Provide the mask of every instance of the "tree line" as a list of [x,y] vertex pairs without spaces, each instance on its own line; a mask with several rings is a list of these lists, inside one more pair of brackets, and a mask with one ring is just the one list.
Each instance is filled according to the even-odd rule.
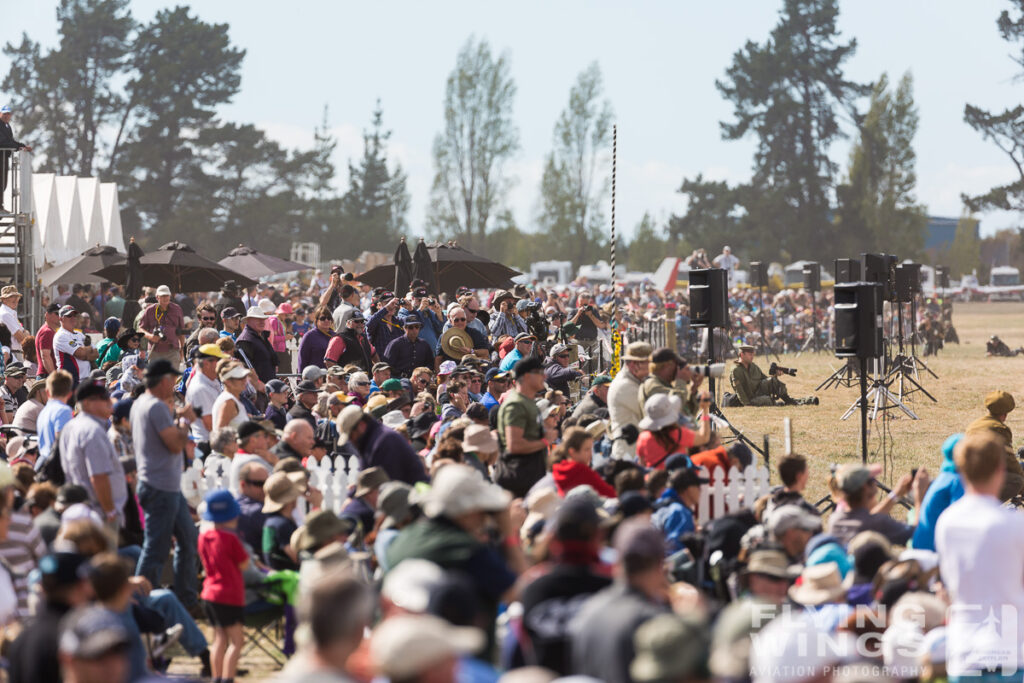
[[[218,254],[243,241],[283,254],[293,240],[323,242],[328,256],[341,243],[350,257],[365,249],[391,251],[400,235],[412,232],[452,240],[521,268],[536,260],[566,259],[579,266],[607,255],[609,176],[613,111],[596,61],[580,72],[556,121],[528,229],[518,226],[508,203],[512,162],[521,147],[513,112],[516,90],[509,53],[494,51],[486,39],[468,38],[444,84],[443,123],[433,142],[434,174],[424,226],[409,226],[405,171],[388,157],[389,132],[378,100],[364,134],[363,157],[348,163],[348,187],[336,189],[335,141],[326,107],[311,149],[286,149],[251,124],[222,120],[217,111],[239,92],[245,51],[232,44],[227,25],[206,23],[187,7],[161,10],[148,24],[136,21],[126,0],[59,0],[59,43],[48,51],[28,36],[3,48],[12,64],[2,84],[18,111],[20,132],[36,146],[38,171],[100,176],[119,183],[124,227],[151,247],[176,238]],[[665,254],[683,255],[696,245],[714,252],[729,243],[744,259],[830,259],[874,250],[915,258],[923,256],[927,210],[916,198],[914,139],[919,121],[909,72],[894,82],[884,72],[871,84],[851,81],[843,66],[857,49],[856,39],[844,39],[837,30],[838,0],[782,0],[778,22],[763,42],[746,41],[715,86],[732,107],[731,119],[719,122],[723,140],[756,140],[750,181],[734,185],[697,176],[683,179],[679,191],[687,198],[687,210],[659,225],[647,214],[635,228],[631,243],[618,245],[632,269],[652,269]],[[966,211],[1024,208],[1024,104],[995,114],[967,104],[964,121],[1005,151],[1020,174],[1018,180],[977,197],[963,197]],[[962,269],[977,263],[982,249],[972,231],[975,223],[966,212],[955,243],[944,257]],[[1024,68],[1024,0],[1014,0],[996,21],[1002,38],[1017,45],[1016,61]],[[854,140],[846,168],[841,169],[828,156],[832,145],[848,136]]]

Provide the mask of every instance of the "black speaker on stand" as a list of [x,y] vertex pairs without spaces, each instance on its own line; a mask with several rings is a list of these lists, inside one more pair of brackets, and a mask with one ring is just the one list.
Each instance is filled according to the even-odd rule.
[[767,270],[767,264],[759,261],[753,261],[749,263],[750,286],[758,289],[759,299],[759,320],[760,336],[758,344],[758,351],[763,351],[766,358],[772,353],[771,348],[767,340],[764,315],[763,297],[764,289],[769,286],[769,282]]
[[816,311],[816,303],[817,295],[821,289],[821,268],[818,262],[808,262],[802,267],[803,287],[811,295],[812,309],[812,332],[798,351],[797,356],[809,349],[817,352],[823,350],[818,334]]
[[[689,298],[690,302],[691,326],[697,328],[707,328],[707,358],[706,363],[710,365],[716,362],[714,349],[715,329],[729,329],[728,289],[728,274],[724,269],[710,268],[689,271]],[[731,430],[736,439],[743,442],[766,458],[766,451],[759,447],[731,424],[722,412],[717,402],[716,381],[713,376],[708,376],[708,383],[713,402],[711,410],[718,419],[718,423],[723,424]]]

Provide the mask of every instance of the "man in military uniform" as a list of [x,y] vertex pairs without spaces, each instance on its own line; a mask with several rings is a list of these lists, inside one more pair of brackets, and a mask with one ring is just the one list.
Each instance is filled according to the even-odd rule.
[[703,376],[694,376],[686,361],[670,348],[664,346],[653,353],[650,365],[650,373],[642,383],[639,390],[639,399],[642,409],[653,395],[660,393],[668,393],[678,396],[682,404],[684,413],[692,418],[696,413],[699,389],[703,380]]
[[1004,444],[1006,452],[1006,474],[1003,486],[1000,492],[1000,500],[1005,501],[1019,494],[1024,488],[1024,470],[1014,451],[1012,444],[1012,431],[1005,422],[1008,415],[1015,407],[1014,397],[1007,392],[998,390],[992,392],[986,396],[985,403],[988,413],[972,422],[965,430],[965,434],[969,435],[976,432],[987,431],[998,439]]
[[818,399],[813,396],[802,399],[795,399],[789,396],[786,385],[774,375],[769,377],[754,363],[755,347],[741,344],[739,356],[730,378],[733,389],[741,405],[760,407],[778,405],[779,400],[785,405],[818,405]]
[[1011,350],[1006,343],[1001,340],[997,335],[992,335],[986,345],[986,356],[1012,357],[1024,352],[1024,348],[1019,348],[1015,350]]

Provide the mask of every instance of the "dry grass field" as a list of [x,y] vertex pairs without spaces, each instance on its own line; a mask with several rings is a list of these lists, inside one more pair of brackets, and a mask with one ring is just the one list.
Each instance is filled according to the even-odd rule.
[[[1024,401],[1024,356],[1013,358],[985,358],[985,342],[992,333],[998,334],[1012,349],[1024,345],[1024,303],[963,303],[954,307],[954,322],[962,343],[948,345],[936,356],[923,359],[939,378],[921,372],[920,384],[939,401],[935,404],[919,392],[910,396],[906,404],[921,419],[913,421],[898,410],[890,411],[891,459],[887,458],[883,481],[890,483],[915,467],[925,467],[934,475],[941,461],[940,446],[947,436],[963,429],[973,419],[984,413],[983,397],[993,389],[1004,389]],[[760,446],[762,435],[769,435],[772,462],[783,455],[783,418],[791,417],[794,451],[807,455],[812,472],[807,497],[815,501],[825,493],[831,465],[860,460],[859,412],[844,421],[839,418],[860,394],[858,388],[837,388],[817,392],[821,405],[771,408],[733,408],[725,411],[731,423]],[[798,369],[798,377],[784,377],[791,396],[808,396],[841,363],[829,352],[784,356],[780,364]],[[869,424],[869,461],[881,463],[879,431],[882,419]],[[1024,409],[1009,415],[1008,424],[1017,433],[1024,433]],[[756,362],[767,372],[767,363],[759,356]]]

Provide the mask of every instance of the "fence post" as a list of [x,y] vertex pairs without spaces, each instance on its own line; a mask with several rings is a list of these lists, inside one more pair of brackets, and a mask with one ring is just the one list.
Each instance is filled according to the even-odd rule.
[[672,302],[666,303],[666,315],[664,325],[666,340],[666,346],[678,352],[678,347],[676,329],[676,305]]

